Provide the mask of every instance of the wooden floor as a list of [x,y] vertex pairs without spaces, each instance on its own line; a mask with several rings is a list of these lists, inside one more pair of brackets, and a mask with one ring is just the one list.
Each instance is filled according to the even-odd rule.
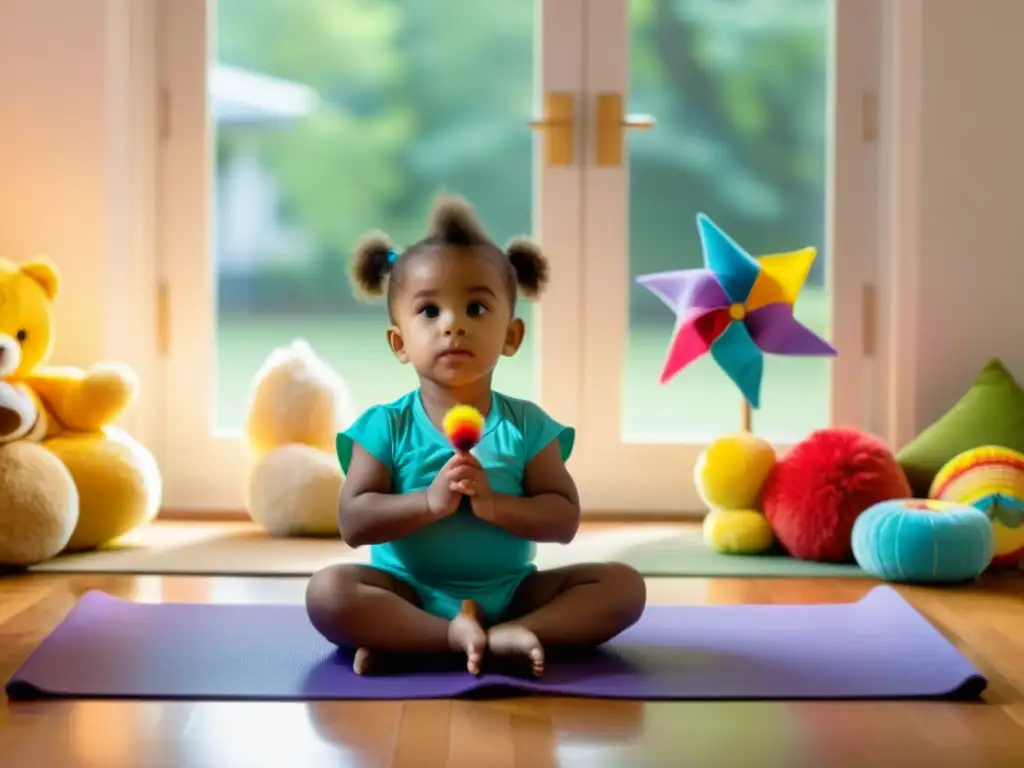
[[[901,591],[992,680],[983,703],[809,703],[805,702],[657,703],[528,698],[496,702],[346,702],[291,704],[88,702],[6,703],[0,706],[0,767],[31,768],[153,768],[164,766],[315,768],[322,766],[469,766],[476,768],[571,766],[788,766],[956,767],[1024,766],[1024,578],[1014,577],[958,589],[907,588]],[[301,602],[305,580],[171,577],[34,575],[0,578],[0,672],[5,680],[87,589],[102,589],[120,597],[146,601]],[[828,602],[854,601],[873,585],[867,580],[660,579],[649,582],[651,603],[704,604]]]

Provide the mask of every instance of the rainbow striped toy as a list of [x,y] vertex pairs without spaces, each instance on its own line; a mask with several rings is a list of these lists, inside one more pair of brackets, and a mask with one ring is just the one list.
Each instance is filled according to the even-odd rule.
[[992,562],[994,566],[1016,565],[1024,559],[1024,454],[999,446],[982,446],[962,453],[947,462],[933,480],[929,493],[929,498],[971,505],[985,512],[991,521],[995,538],[995,552]]
[[443,420],[443,432],[456,450],[467,454],[481,439],[484,423],[484,419],[480,412],[472,406],[459,404],[451,408],[446,414]]

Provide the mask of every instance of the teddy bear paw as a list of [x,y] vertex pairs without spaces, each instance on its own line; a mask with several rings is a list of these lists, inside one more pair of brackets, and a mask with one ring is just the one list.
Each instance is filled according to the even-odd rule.
[[112,422],[130,405],[137,393],[139,386],[138,378],[130,368],[116,363],[99,363],[88,368],[78,387],[75,410],[79,420],[87,423],[104,425]]

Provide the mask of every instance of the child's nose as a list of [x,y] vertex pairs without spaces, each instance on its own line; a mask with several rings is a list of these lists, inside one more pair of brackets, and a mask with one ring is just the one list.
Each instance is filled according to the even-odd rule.
[[464,328],[458,313],[451,311],[443,311],[441,317],[441,326],[445,336],[460,335],[464,335]]

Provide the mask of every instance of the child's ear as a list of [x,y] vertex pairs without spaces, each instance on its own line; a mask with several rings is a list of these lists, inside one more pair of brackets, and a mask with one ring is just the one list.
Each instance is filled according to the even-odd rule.
[[404,340],[400,330],[395,326],[390,326],[387,330],[388,343],[393,353],[400,362],[404,364],[409,361],[408,355],[404,347]]
[[511,357],[515,355],[521,346],[525,336],[525,324],[520,318],[516,317],[510,322],[506,332],[506,336],[502,350],[502,355]]

